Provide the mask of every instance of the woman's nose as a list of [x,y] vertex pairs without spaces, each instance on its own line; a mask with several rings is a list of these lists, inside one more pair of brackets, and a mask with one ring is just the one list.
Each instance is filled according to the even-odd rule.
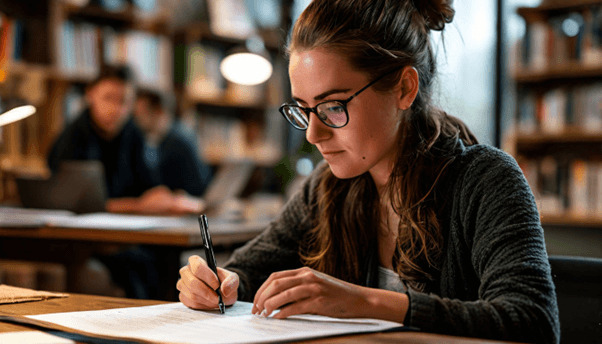
[[328,127],[321,121],[319,119],[316,114],[312,112],[309,116],[308,121],[308,127],[306,130],[306,138],[309,143],[314,144],[318,143],[327,139],[332,135],[332,128]]

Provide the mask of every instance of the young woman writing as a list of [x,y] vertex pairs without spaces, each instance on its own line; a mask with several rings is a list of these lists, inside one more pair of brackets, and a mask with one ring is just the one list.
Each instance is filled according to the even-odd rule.
[[[223,270],[219,269],[222,294],[227,305],[240,300],[254,301],[253,313],[269,315],[279,308],[277,319],[304,312],[339,317],[370,317],[396,321],[429,332],[533,342],[558,342],[559,328],[556,300],[536,205],[521,170],[510,156],[492,147],[480,145],[462,122],[437,108],[430,101],[436,65],[430,43],[430,30],[442,30],[455,14],[448,1],[374,0],[314,0],[295,23],[289,47],[289,72],[294,103],[282,105],[281,112],[293,126],[306,131],[306,139],[317,147],[325,159],[265,232],[235,252]],[[194,309],[216,309],[218,280],[202,259],[194,255],[180,272],[180,301]]]

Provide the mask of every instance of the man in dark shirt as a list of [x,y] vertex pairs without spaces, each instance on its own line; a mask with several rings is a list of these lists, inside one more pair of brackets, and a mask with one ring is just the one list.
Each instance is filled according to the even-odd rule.
[[[104,165],[109,200],[106,205],[107,210],[114,212],[177,214],[178,213],[195,213],[202,210],[203,201],[188,198],[173,192],[161,184],[163,180],[147,166],[144,159],[145,143],[143,134],[134,123],[131,114],[133,107],[135,92],[130,70],[125,66],[105,66],[98,77],[87,86],[85,97],[88,107],[84,112],[65,128],[50,150],[48,163],[51,170],[56,171],[61,161],[68,160],[98,160]],[[202,186],[203,181],[199,176],[198,180],[189,181]]]
[[[48,163],[51,170],[56,171],[63,160],[98,160],[104,165],[108,198],[106,209],[112,212],[153,213],[153,214],[196,213],[201,210],[202,202],[188,199],[173,192],[161,184],[161,180],[153,174],[144,161],[144,136],[131,117],[135,92],[130,70],[125,66],[105,66],[98,77],[87,86],[85,97],[88,108],[71,123],[67,125],[52,147],[48,157]],[[157,287],[159,279],[156,267],[160,260],[154,249],[141,246],[119,252],[100,255],[96,257],[107,266],[114,281],[125,289],[126,296],[137,298],[159,298]]]
[[127,197],[138,197],[145,191],[157,185],[159,181],[154,179],[144,163],[143,156],[144,142],[143,135],[135,125],[130,115],[134,94],[134,88],[128,67],[105,67],[97,79],[87,86],[86,99],[88,106],[75,120],[66,127],[52,147],[48,157],[48,164],[51,170],[56,171],[61,161],[68,160],[98,160],[103,164],[105,171],[107,190],[109,198]]

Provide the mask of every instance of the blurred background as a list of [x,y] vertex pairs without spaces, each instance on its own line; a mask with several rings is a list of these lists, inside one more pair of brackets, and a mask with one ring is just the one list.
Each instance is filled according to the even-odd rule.
[[[287,63],[283,50],[290,27],[310,0],[0,0],[0,108],[2,112],[23,104],[36,105],[36,115],[0,129],[0,203],[18,204],[15,176],[48,174],[45,158],[54,139],[83,107],[85,85],[96,76],[102,63],[126,63],[134,69],[139,87],[174,96],[173,112],[179,123],[198,143],[200,157],[215,170],[226,164],[244,162],[254,167],[239,197],[268,203],[275,212],[321,158],[318,152],[305,141],[304,133],[289,126],[278,112],[278,107],[290,97]],[[538,201],[549,253],[602,257],[602,0],[509,0],[487,1],[455,1],[456,16],[443,35],[434,34],[433,41],[439,65],[437,101],[442,108],[465,121],[481,142],[500,147],[517,158]],[[235,53],[253,54],[257,62],[236,62]],[[249,217],[266,209],[247,209]]]

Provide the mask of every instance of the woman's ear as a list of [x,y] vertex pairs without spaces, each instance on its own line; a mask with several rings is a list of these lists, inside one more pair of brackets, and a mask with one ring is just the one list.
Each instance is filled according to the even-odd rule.
[[409,109],[413,103],[417,95],[419,88],[419,80],[417,70],[411,66],[407,66],[403,68],[400,80],[401,91],[401,96],[399,100],[399,108],[403,110]]

